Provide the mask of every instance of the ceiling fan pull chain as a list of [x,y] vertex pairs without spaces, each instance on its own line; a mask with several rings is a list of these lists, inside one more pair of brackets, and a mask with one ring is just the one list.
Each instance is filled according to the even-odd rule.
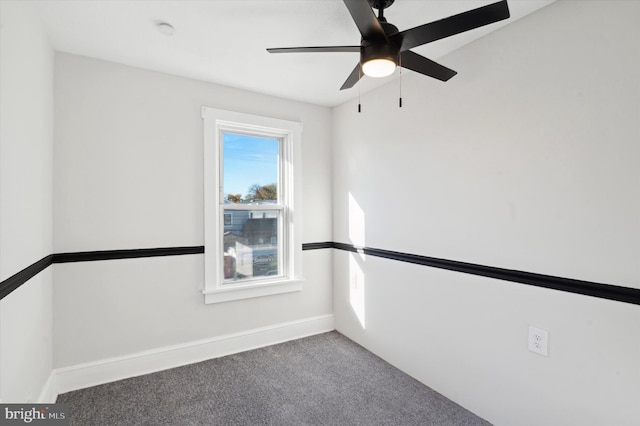
[[402,55],[399,55],[398,65],[399,67],[399,108],[402,108]]
[[[358,84],[358,113],[361,113],[361,85],[363,83]],[[362,74],[362,70],[360,66],[358,71],[359,75],[359,82],[362,77],[361,72]]]

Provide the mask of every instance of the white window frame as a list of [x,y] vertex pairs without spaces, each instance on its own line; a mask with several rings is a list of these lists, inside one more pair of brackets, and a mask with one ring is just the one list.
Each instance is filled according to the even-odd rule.
[[[279,294],[302,290],[302,270],[301,147],[302,124],[297,122],[212,108],[202,106],[202,115],[204,126],[204,234],[205,247],[204,260],[204,287],[203,292],[206,304]],[[284,205],[281,221],[282,251],[279,255],[281,274],[275,277],[271,276],[229,283],[224,281],[223,248],[224,220],[224,209],[243,209],[242,205],[225,204],[222,183],[222,136],[224,132],[248,134],[279,139],[281,143],[279,166],[280,174],[279,205]],[[269,204],[262,204],[259,209],[266,210],[271,208]]]

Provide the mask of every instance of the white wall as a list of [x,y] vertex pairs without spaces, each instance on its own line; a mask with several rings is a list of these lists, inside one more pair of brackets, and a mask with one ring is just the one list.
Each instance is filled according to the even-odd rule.
[[[331,111],[327,108],[255,94],[234,89],[66,54],[57,54],[55,94],[54,247],[56,253],[83,251],[203,245],[203,152],[201,105],[303,122],[303,242],[331,241]],[[54,265],[55,292],[54,305],[55,367],[61,367],[118,356],[332,313],[331,254],[329,250],[304,251],[304,273],[306,280],[302,292],[204,306],[203,288],[203,255],[195,255]]]
[[[53,52],[30,4],[26,2],[4,2],[0,3],[0,252],[0,282],[52,253],[52,189],[53,103]],[[36,401],[52,369],[52,301],[51,270],[50,267],[0,301],[0,400],[6,403]]]
[[[640,288],[640,28],[640,2],[561,1],[439,60],[460,73],[446,84],[409,73],[403,76],[404,108],[397,108],[398,81],[362,97],[363,112],[358,115],[355,101],[334,109],[334,241],[532,272]],[[334,307],[337,329],[433,388],[497,425],[630,425],[640,423],[640,307],[633,305],[337,251],[334,257]],[[526,350],[528,324],[550,332],[549,357],[545,358]]]

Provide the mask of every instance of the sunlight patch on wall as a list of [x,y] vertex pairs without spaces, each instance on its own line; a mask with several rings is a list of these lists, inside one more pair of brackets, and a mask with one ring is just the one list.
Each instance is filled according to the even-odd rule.
[[[363,271],[362,265],[365,261],[364,253],[350,253],[349,262],[349,298],[351,307],[364,330],[365,327],[365,275]],[[352,193],[349,193],[349,238],[351,243],[357,247],[365,247],[365,214]]]

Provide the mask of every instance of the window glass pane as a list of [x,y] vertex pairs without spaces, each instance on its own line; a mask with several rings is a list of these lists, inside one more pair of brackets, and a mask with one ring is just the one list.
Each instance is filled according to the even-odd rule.
[[280,139],[261,137],[225,132],[223,136],[223,194],[225,203],[246,204],[250,203],[255,204],[276,203],[278,198],[278,180]]
[[279,264],[280,254],[279,236],[281,211],[277,210],[262,211],[258,210],[224,210],[224,215],[231,215],[231,225],[224,225],[223,259],[225,284],[255,277],[281,276],[281,269]]

